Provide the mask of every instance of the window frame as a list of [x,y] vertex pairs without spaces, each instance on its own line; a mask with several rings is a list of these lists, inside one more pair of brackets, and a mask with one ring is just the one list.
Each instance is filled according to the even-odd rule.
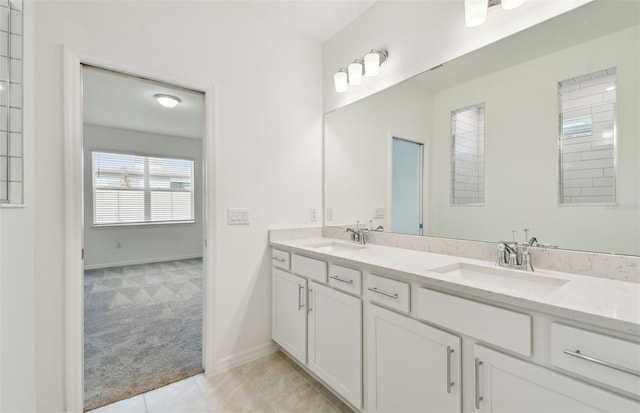
[[[117,149],[89,148],[89,157],[91,180],[91,228],[141,227],[171,225],[191,225],[196,224],[195,204],[196,200],[196,159],[186,156],[160,154],[149,152],[122,150]],[[151,193],[156,191],[165,192],[191,192],[191,219],[181,220],[146,221],[103,223],[96,223],[95,218],[96,214],[95,195],[96,188],[94,164],[94,153],[106,153],[120,155],[126,155],[150,158],[154,158],[189,161],[192,163],[191,174],[191,190],[183,191],[174,189],[154,188],[148,188],[148,179],[145,179],[145,187],[140,189],[104,188],[107,190],[121,190],[142,192],[144,195],[144,205],[145,219],[151,215]]]

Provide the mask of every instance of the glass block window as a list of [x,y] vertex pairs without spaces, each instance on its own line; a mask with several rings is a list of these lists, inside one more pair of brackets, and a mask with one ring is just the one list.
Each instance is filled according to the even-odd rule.
[[92,152],[93,194],[93,225],[109,225],[180,222],[194,222],[194,208],[193,177],[194,161],[188,160],[103,152]]
[[610,204],[616,202],[615,158],[615,116],[616,94],[616,68],[611,68],[559,82],[560,120],[560,140],[559,144],[560,156],[560,204]]
[[483,103],[476,105],[456,110],[451,112],[451,205],[484,205],[484,127],[485,107]]
[[23,147],[22,124],[22,48],[23,43],[22,38],[23,28],[22,1],[10,0],[0,1],[0,204],[23,204]]

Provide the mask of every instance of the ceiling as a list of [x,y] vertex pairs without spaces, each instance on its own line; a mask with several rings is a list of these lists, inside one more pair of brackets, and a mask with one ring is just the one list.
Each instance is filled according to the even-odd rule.
[[[95,68],[85,66],[83,72],[83,112],[84,123],[95,125],[190,138],[202,139],[204,123],[203,114],[204,98],[202,93],[171,86],[157,82]],[[182,102],[175,107],[170,109],[162,106],[153,98],[153,94],[169,94],[180,98]]]
[[[83,98],[84,122],[88,124],[198,139],[203,138],[203,94],[156,82],[85,66],[83,73]],[[237,0],[236,5],[299,34],[322,42],[326,41],[374,4],[377,0],[326,0],[322,1],[312,0],[281,1],[265,0]],[[152,96],[157,93],[174,95],[182,99],[182,103],[171,109],[161,107]]]
[[277,1],[270,0],[250,0],[236,2],[240,7],[244,7],[274,22],[282,25],[299,34],[306,36],[323,43],[337,33],[374,4],[378,0],[325,0],[321,1],[315,0]]

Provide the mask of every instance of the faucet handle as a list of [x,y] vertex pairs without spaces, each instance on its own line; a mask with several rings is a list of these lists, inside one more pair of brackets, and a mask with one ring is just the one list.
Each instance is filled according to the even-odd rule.
[[531,230],[528,228],[524,228],[523,230],[525,234],[525,244],[528,243],[529,238],[528,236],[528,232]]
[[516,231],[515,229],[511,231],[512,235],[512,241],[515,245],[517,242],[516,240],[517,230]]

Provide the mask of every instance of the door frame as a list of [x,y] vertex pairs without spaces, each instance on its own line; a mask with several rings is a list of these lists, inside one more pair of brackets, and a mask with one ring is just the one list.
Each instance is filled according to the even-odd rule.
[[65,193],[64,267],[65,271],[65,379],[66,411],[82,413],[84,408],[84,320],[83,307],[84,299],[82,251],[83,243],[83,128],[82,64],[89,65],[117,72],[154,80],[204,93],[203,180],[204,199],[203,216],[203,323],[202,364],[205,370],[214,371],[216,358],[215,343],[215,281],[218,270],[217,251],[218,247],[216,217],[219,210],[218,179],[220,175],[218,169],[217,143],[214,124],[215,104],[215,89],[213,85],[130,66],[73,50],[65,45],[64,50],[63,68]]

